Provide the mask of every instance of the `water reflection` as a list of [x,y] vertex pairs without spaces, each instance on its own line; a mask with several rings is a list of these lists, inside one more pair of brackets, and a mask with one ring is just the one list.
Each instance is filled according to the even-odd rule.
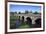
[[19,27],[21,24],[20,20],[18,19],[17,18],[15,25],[16,23],[16,28],[20,28]]

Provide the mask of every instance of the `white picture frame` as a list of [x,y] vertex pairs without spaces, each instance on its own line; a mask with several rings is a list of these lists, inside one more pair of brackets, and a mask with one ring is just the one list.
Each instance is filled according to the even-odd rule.
[[[14,2],[11,1],[9,2],[7,2],[7,32],[16,32],[14,33],[19,32],[33,32],[37,31],[35,32],[40,31],[44,31],[44,14],[45,16],[44,11],[45,13],[44,8],[44,3],[34,2],[25,2],[21,1],[23,2],[19,1],[14,1],[16,2],[12,1]],[[32,28],[20,29],[10,29],[10,15],[9,11],[10,13],[9,7],[10,9],[10,4],[15,5],[30,5],[37,6],[41,6],[41,28]]]

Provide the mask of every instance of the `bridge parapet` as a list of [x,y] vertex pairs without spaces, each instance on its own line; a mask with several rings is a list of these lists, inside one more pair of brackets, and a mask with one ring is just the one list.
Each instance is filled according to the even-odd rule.
[[40,14],[16,14],[13,16],[20,16],[20,20],[22,20],[22,16],[24,16],[24,21],[26,21],[26,18],[29,17],[32,19],[32,24],[35,24],[35,20],[42,17],[41,16]]

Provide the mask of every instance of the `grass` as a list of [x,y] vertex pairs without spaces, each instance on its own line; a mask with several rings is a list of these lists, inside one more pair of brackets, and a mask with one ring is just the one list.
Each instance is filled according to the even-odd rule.
[[29,28],[29,25],[22,25],[18,28]]
[[[15,27],[15,23],[18,18],[19,20],[19,17],[17,16],[10,16],[10,27],[12,28],[13,27],[14,28]],[[24,24],[27,22],[23,22],[19,27],[20,28],[29,28],[31,27],[27,24]]]

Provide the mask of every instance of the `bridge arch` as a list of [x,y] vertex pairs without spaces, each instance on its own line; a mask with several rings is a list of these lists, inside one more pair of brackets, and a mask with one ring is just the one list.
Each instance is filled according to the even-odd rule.
[[37,23],[34,23],[38,26],[36,27],[41,27],[41,18],[38,18],[34,21]]
[[27,17],[26,20],[31,23],[32,23],[32,19],[29,17]]

